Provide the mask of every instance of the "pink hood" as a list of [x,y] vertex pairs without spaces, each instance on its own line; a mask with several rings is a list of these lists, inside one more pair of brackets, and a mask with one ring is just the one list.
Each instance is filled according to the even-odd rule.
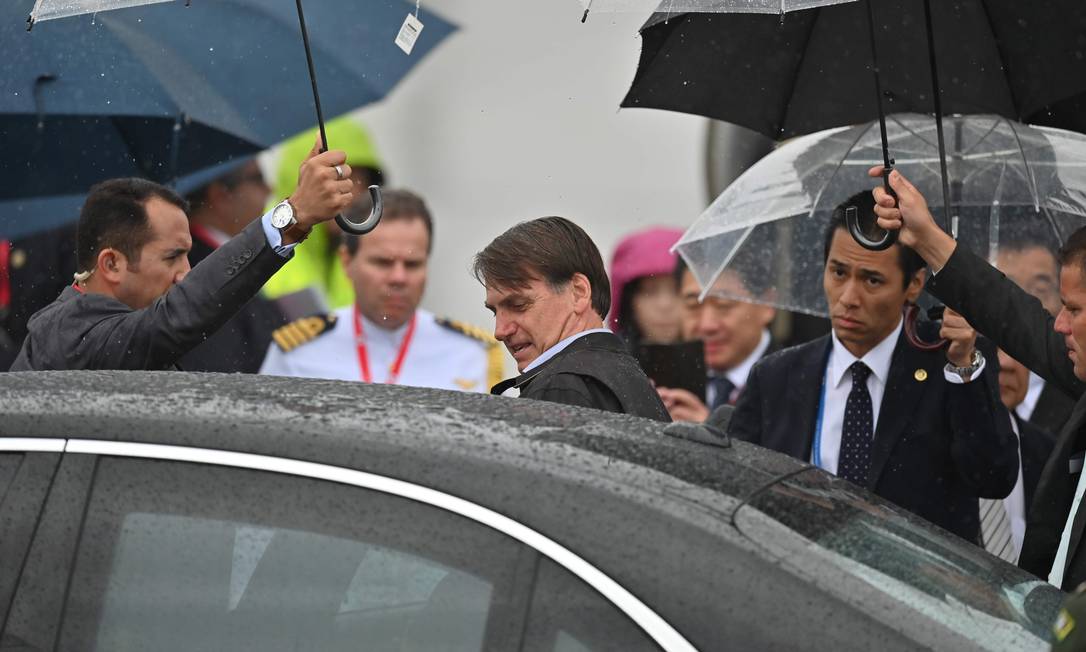
[[610,271],[611,291],[611,308],[608,324],[612,330],[616,330],[620,298],[625,285],[641,277],[657,275],[669,275],[673,273],[678,257],[669,251],[682,235],[683,230],[671,228],[655,227],[629,235],[619,242],[613,254]]

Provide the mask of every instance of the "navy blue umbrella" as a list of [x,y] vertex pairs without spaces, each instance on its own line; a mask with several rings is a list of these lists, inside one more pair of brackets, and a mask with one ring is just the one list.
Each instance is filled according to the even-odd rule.
[[[0,237],[13,237],[73,219],[79,199],[95,181],[132,174],[167,183],[236,157],[250,156],[314,124],[313,100],[295,4],[289,0],[217,0],[192,3],[170,2],[38,23],[27,33],[25,24],[34,0],[7,0],[0,4],[0,37],[5,55],[0,62],[0,127],[6,147],[0,154]],[[422,57],[456,28],[430,11],[423,16],[426,28],[410,57],[393,43],[403,19],[415,6],[402,0],[320,1],[306,6],[314,66],[320,71],[322,108],[330,115],[338,115],[383,98]]]

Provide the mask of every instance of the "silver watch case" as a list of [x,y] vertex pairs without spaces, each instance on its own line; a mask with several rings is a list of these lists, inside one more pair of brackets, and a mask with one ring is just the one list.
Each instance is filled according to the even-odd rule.
[[288,228],[297,222],[293,208],[288,200],[284,200],[273,208],[270,221],[273,227],[277,229],[283,229]]

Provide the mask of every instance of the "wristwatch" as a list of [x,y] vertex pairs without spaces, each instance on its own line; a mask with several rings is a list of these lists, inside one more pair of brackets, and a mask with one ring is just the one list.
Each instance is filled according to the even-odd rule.
[[271,225],[277,229],[283,230],[297,224],[294,208],[286,198],[273,208],[271,218]]
[[979,349],[974,349],[969,366],[960,367],[948,362],[946,366],[946,370],[959,376],[965,382],[969,382],[972,377],[981,366],[985,359],[983,355]]
[[309,230],[304,230],[300,227],[296,218],[294,208],[286,198],[273,208],[270,219],[271,225],[285,235],[293,231],[292,235],[300,242],[308,236]]

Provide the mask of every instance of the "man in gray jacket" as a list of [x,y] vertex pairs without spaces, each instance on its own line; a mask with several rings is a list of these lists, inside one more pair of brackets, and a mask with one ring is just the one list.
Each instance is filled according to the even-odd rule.
[[154,370],[176,368],[176,361],[226,322],[292,255],[292,250],[317,223],[329,220],[350,203],[352,182],[343,151],[319,153],[316,146],[300,169],[298,187],[293,194],[190,270],[187,255],[192,243],[183,200],[168,188],[142,179],[114,179],[93,187],[81,211],[77,239],[77,273],[74,285],[64,289],[57,299],[30,318],[29,333],[11,370],[124,369]]

